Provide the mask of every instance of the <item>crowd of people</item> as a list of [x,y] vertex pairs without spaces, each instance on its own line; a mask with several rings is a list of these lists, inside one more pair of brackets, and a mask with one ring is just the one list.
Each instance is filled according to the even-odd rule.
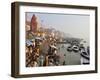
[[[36,66],[34,67],[39,66],[56,66],[60,65],[59,60],[60,60],[60,56],[56,53],[59,53],[56,51],[58,51],[57,47],[56,43],[57,45],[56,40],[56,39],[51,37],[47,37],[49,38],[44,39],[40,37],[36,38],[35,39],[30,41],[31,42],[30,46],[27,42],[26,45],[26,67],[32,67]],[[44,44],[46,46],[44,49]]]

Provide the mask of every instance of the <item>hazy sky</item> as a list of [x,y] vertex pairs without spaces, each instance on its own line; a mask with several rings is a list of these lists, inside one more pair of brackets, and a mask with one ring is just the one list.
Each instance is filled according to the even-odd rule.
[[48,13],[50,14],[46,13],[27,13],[27,18],[25,18],[29,21],[30,21],[33,14],[35,14],[38,18],[39,22],[46,27],[52,27],[58,30],[72,35],[74,37],[87,39],[85,40],[89,41],[89,28],[90,24],[89,26],[90,22],[89,24],[90,20],[89,15],[82,15],[68,14],[64,15],[66,14],[52,14]]

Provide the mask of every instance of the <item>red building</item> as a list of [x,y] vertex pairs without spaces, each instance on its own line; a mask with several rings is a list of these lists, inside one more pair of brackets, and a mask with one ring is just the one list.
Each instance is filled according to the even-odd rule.
[[32,32],[36,32],[37,30],[37,19],[35,15],[33,13],[33,16],[32,16],[30,25],[31,29]]

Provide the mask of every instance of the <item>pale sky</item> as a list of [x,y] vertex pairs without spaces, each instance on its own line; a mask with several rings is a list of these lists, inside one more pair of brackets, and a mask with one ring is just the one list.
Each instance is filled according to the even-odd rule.
[[90,22],[89,24],[90,20],[89,21],[90,17],[89,15],[82,15],[68,14],[54,14],[48,13],[50,14],[46,13],[35,13],[31,12],[33,13],[27,13],[27,18],[25,18],[29,21],[30,21],[33,14],[35,14],[38,18],[39,22],[46,27],[51,27],[56,29],[62,32],[64,32],[72,35],[73,37],[86,39],[86,41],[89,41],[89,32],[90,24],[89,26]]

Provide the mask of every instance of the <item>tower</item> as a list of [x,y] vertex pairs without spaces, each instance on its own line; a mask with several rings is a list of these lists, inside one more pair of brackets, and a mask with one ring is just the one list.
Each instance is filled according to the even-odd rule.
[[37,19],[35,15],[33,13],[33,16],[32,16],[30,25],[31,29],[32,32],[36,32],[37,30]]

